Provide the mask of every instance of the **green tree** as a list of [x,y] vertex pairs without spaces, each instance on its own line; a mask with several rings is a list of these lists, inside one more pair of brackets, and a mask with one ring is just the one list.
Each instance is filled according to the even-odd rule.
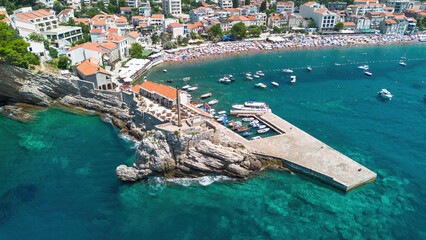
[[71,61],[66,55],[62,55],[59,57],[58,64],[58,68],[61,69],[68,69],[70,67]]
[[39,63],[39,57],[36,55],[28,51],[27,48],[30,45],[24,41],[15,31],[15,30],[3,22],[0,22],[0,62],[4,62],[13,65],[21,67],[28,68],[29,64],[33,64],[38,65]]
[[168,41],[164,43],[163,46],[164,49],[171,49],[176,47],[176,44],[174,42]]
[[210,39],[212,39],[216,37],[222,37],[223,35],[223,34],[220,24],[217,24],[215,25],[208,30],[207,33],[209,35]]
[[53,4],[53,9],[56,13],[57,14],[58,14],[63,10],[66,8],[58,1],[55,1]]
[[180,45],[183,43],[183,38],[180,34],[177,38],[177,42],[179,46]]
[[245,0],[245,4],[246,6],[250,5],[251,1],[249,0]]
[[118,6],[121,7],[127,7],[127,5],[126,0],[119,0],[118,2]]
[[158,35],[155,33],[153,35],[152,33],[151,40],[153,45],[156,45],[159,41],[160,40]]
[[308,28],[316,28],[316,23],[311,19],[309,19],[308,22]]
[[334,26],[334,30],[337,31],[343,30],[344,26],[344,24],[340,22],[338,23]]
[[261,28],[259,26],[253,25],[248,27],[249,34],[253,37],[259,37],[261,33]]
[[244,39],[247,35],[247,28],[243,22],[240,22],[236,24],[231,28],[231,35],[237,39]]
[[58,56],[58,51],[54,48],[49,48],[49,54],[51,57],[52,58],[57,58]]
[[0,14],[0,20],[3,20],[6,16],[4,14]]
[[75,26],[76,24],[75,20],[73,19],[75,18],[69,18],[68,22],[67,23],[68,26]]
[[259,9],[260,12],[264,12],[267,8],[267,5],[266,0],[264,0],[261,4],[261,5]]
[[142,50],[143,50],[142,46],[138,43],[132,43],[130,49],[129,48],[129,53],[132,58],[140,58],[144,57],[142,55]]
[[233,6],[233,8],[238,8],[239,4],[239,0],[232,0]]
[[197,38],[197,34],[194,32],[191,32],[190,34],[192,40],[193,38],[193,40]]
[[103,1],[104,0],[101,0],[96,3],[96,7],[101,11],[102,11],[106,12],[107,10]]
[[119,7],[117,6],[115,1],[109,1],[109,3],[107,7],[107,10],[109,14],[114,14],[119,12]]
[[45,39],[43,35],[33,32],[34,33],[31,33],[28,37],[30,40],[38,42],[43,42]]

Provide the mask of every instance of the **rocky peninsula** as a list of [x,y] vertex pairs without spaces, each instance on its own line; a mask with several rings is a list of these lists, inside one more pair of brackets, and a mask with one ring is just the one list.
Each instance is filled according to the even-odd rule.
[[116,172],[119,179],[132,182],[152,176],[161,176],[170,178],[189,177],[196,177],[208,175],[223,175],[238,178],[244,178],[265,168],[277,168],[284,169],[283,163],[278,160],[253,155],[243,144],[227,139],[225,135],[196,128],[189,132],[177,132],[171,133],[158,130],[147,131],[142,124],[136,125],[126,103],[122,101],[118,95],[107,92],[94,90],[65,78],[59,78],[45,74],[37,74],[25,69],[0,63],[0,111],[17,120],[33,120],[32,112],[50,107],[57,106],[68,109],[78,113],[93,113],[110,118],[113,124],[119,129],[121,134],[129,134],[140,142],[133,165],[129,166],[121,165],[117,167]]

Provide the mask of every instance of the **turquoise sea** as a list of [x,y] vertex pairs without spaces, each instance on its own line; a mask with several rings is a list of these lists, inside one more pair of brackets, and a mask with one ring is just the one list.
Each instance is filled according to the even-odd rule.
[[[267,102],[275,113],[374,171],[378,173],[377,181],[345,194],[340,191],[302,175],[276,171],[267,171],[244,181],[237,181],[221,178],[187,179],[172,181],[156,178],[133,184],[123,184],[116,178],[115,167],[123,163],[131,165],[134,155],[134,144],[118,136],[118,131],[97,116],[82,116],[55,109],[46,110],[37,114],[37,121],[22,123],[0,116],[0,239],[426,239],[426,104],[423,99],[426,89],[426,60],[426,46],[418,44],[377,47],[363,47],[264,53],[207,60],[197,63],[187,63],[158,66],[148,73],[148,79],[157,82],[191,76],[191,81],[184,83],[176,80],[172,85],[198,84],[199,89],[193,93],[194,99],[210,91],[220,102],[213,107],[218,111],[229,109],[230,104],[243,102],[251,98]],[[257,89],[237,73],[254,72],[262,69],[267,76],[259,81],[269,86],[266,90]],[[287,68],[294,68],[298,83],[292,86],[288,84],[289,76],[273,70]],[[376,92],[385,87],[395,95],[392,101],[383,102],[377,96]],[[229,85],[218,84],[217,79],[225,74],[234,74],[236,81]],[[357,67],[359,62],[368,62],[373,76],[368,78]],[[397,61],[406,52],[407,67],[400,67]],[[308,74],[304,69],[309,63],[314,70]],[[277,81],[281,87],[273,88],[269,81]]]

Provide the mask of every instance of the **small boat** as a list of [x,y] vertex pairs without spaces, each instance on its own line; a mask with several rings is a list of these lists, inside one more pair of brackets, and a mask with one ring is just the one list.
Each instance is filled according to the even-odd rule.
[[254,80],[253,79],[251,76],[247,76],[246,79],[250,80]]
[[191,87],[186,90],[188,91],[194,91],[198,89],[198,87],[194,86],[196,87]]
[[214,99],[210,101],[209,100],[208,105],[213,105],[219,102],[218,101],[217,99]]
[[255,78],[260,78],[260,76],[259,76],[255,74],[255,75],[252,76]]
[[170,79],[168,80],[167,81],[167,82],[172,83],[174,82],[172,81],[174,80]]
[[382,90],[378,92],[378,95],[383,98],[387,100],[391,100],[393,96],[387,89],[380,89]]
[[266,75],[261,71],[257,71],[256,74],[257,75],[262,77]]
[[226,111],[222,111],[218,112],[219,115],[223,115],[226,114]]
[[167,73],[167,69],[163,69],[163,72],[166,73]]
[[369,65],[360,65],[362,66],[358,66],[358,69],[368,70],[369,69]]
[[223,78],[219,79],[220,84],[221,83],[228,84],[232,82],[230,79],[226,78]]
[[210,109],[209,112],[212,116],[213,115],[215,114],[215,109]]
[[243,136],[249,136],[254,132],[252,131],[247,131],[243,133]]
[[243,104],[236,104],[232,105],[232,108],[235,110],[242,111],[246,111],[271,112],[271,110],[267,104],[262,102],[254,102],[254,100],[250,99],[250,101],[246,102]]
[[273,81],[272,80],[271,84],[276,87],[279,87],[279,84],[277,82]]
[[290,77],[290,83],[292,84],[296,83],[296,75],[295,77],[294,75]]
[[246,73],[246,77],[247,75],[248,77],[253,75],[250,73]]
[[260,136],[256,136],[254,137],[253,137],[249,140],[255,140],[262,139],[262,137]]
[[241,127],[236,130],[238,132],[243,132],[249,129],[247,128],[249,127]]
[[259,125],[259,129],[263,129],[266,128],[266,125]]
[[201,95],[201,97],[202,99],[207,98],[212,96],[212,94],[210,93],[205,94]]
[[216,121],[221,122],[224,120],[224,116],[219,116],[221,117],[216,118]]
[[284,68],[282,72],[285,73],[293,73],[293,70],[289,69],[286,68],[285,70]]
[[340,66],[342,64],[338,63],[333,64],[336,66]]
[[306,69],[308,72],[312,71],[312,69],[310,65],[308,65]]
[[270,129],[271,128],[265,128],[257,130],[258,131],[256,132],[260,134],[268,132]]
[[182,87],[182,90],[186,90],[192,87],[190,85],[186,85]]
[[245,117],[247,118],[243,118],[242,121],[245,122],[250,122],[256,119],[252,118],[254,117]]
[[404,67],[406,66],[406,63],[404,61],[400,61],[399,64],[400,65]]
[[372,76],[372,73],[370,72],[365,72],[365,75],[370,76]]
[[181,80],[185,82],[190,80],[192,78],[190,77],[186,77]]
[[203,103],[199,103],[195,105],[195,107],[200,108],[204,106],[204,104]]
[[258,83],[254,85],[256,86],[254,87],[259,88],[264,88],[264,89],[268,87],[264,84],[262,83]]
[[233,76],[234,75],[228,75],[227,78],[228,76],[229,80],[234,81],[235,80]]

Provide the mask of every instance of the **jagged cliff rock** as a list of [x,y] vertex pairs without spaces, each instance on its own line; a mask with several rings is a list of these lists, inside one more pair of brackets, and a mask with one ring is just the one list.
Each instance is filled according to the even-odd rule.
[[224,175],[241,178],[248,176],[251,172],[260,170],[263,166],[262,162],[240,143],[231,141],[223,136],[219,137],[219,144],[214,144],[213,132],[198,132],[187,134],[169,134],[154,130],[146,133],[137,151],[134,163],[132,167],[121,165],[117,167],[116,172],[119,178],[123,181],[136,181],[151,176],[179,177],[188,176],[195,177],[207,175]]

